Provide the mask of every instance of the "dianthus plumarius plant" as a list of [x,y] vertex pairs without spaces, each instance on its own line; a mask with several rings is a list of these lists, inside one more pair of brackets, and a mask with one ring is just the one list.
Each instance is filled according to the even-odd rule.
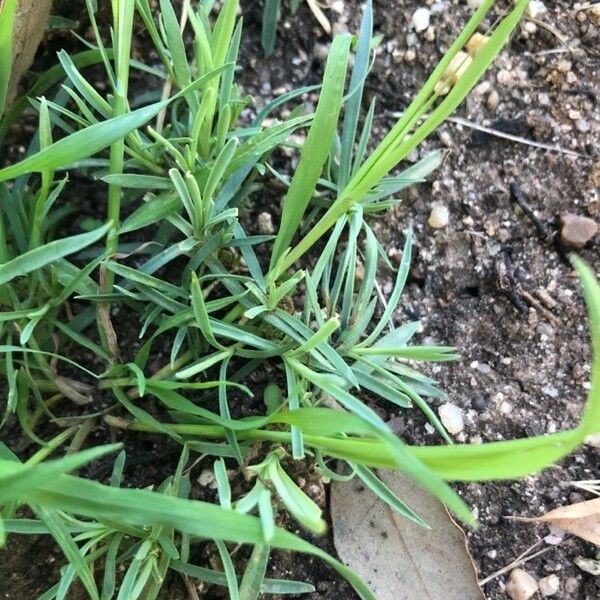
[[[226,0],[216,15],[211,1],[185,2],[179,15],[168,0],[160,0],[157,15],[147,0],[113,0],[111,34],[97,26],[95,0],[86,0],[95,39],[79,54],[58,53],[58,64],[43,74],[27,95],[7,109],[0,124],[0,139],[30,103],[37,110],[39,125],[23,160],[0,168],[0,370],[4,380],[2,426],[16,428],[37,450],[20,457],[0,442],[0,542],[9,534],[50,534],[68,559],[57,582],[41,598],[65,598],[77,578],[92,599],[156,598],[169,571],[227,588],[232,599],[251,600],[263,593],[294,594],[312,591],[311,584],[264,577],[272,547],[318,555],[343,575],[364,599],[375,597],[352,571],[318,548],[280,526],[282,510],[315,534],[326,530],[320,508],[295,481],[289,465],[310,463],[322,480],[358,478],[403,516],[426,526],[420,517],[378,479],[372,468],[401,469],[471,525],[472,514],[447,482],[521,477],[558,460],[600,429],[600,287],[589,268],[574,258],[589,310],[595,359],[588,403],[578,428],[542,437],[477,445],[454,445],[426,400],[444,395],[415,365],[419,362],[457,359],[454,349],[411,344],[420,323],[391,324],[408,274],[411,250],[409,229],[393,291],[382,303],[376,273],[388,260],[369,223],[395,203],[397,192],[421,180],[441,162],[436,151],[397,175],[394,168],[458,106],[512,34],[528,2],[518,0],[475,45],[470,42],[493,3],[484,1],[389,134],[373,149],[371,138],[375,101],[363,111],[363,89],[375,51],[371,2],[366,4],[359,34],[333,39],[321,86],[291,91],[257,110],[235,81],[242,29],[238,0]],[[125,488],[126,455],[120,444],[98,445],[97,439],[119,438],[131,444],[149,436],[165,436],[181,453],[171,472],[151,489]],[[446,443],[439,446],[406,446],[371,407],[376,401],[390,407],[421,409]],[[285,191],[277,235],[265,235],[254,227],[251,206],[268,189]],[[190,472],[196,460],[212,460],[218,503],[198,502]],[[133,22],[142,24],[160,65],[131,58]],[[92,479],[70,474],[116,453],[111,477]],[[0,48],[9,49],[14,0],[4,0],[0,17]],[[222,563],[221,571],[194,563],[198,544],[212,544]],[[108,92],[102,95],[83,73],[92,64],[101,68]],[[135,72],[158,84],[138,95],[131,92]],[[300,96],[319,92],[315,113],[306,114]],[[236,471],[247,477],[239,495],[229,482]],[[81,182],[94,191],[95,206],[81,198]],[[298,150],[299,160],[293,172],[281,162]],[[239,544],[253,547],[247,562],[236,556]],[[0,71],[0,101],[5,95],[9,71]],[[348,475],[338,475],[337,460],[346,463]]]

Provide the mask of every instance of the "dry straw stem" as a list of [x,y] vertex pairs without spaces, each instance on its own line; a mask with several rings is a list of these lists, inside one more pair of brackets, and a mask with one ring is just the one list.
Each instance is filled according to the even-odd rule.
[[[12,56],[13,54],[12,72],[8,88],[8,106],[12,103],[16,95],[18,82],[30,67],[38,47],[43,38],[50,14],[52,4],[52,0],[16,0],[17,7],[14,25]],[[15,1],[15,0],[1,0],[0,5],[0,11]]]

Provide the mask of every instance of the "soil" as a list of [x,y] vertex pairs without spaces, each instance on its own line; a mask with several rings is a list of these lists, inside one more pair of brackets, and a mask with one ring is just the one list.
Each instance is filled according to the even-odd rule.
[[[469,443],[526,437],[576,426],[589,385],[590,357],[585,312],[578,283],[559,240],[559,216],[570,212],[600,220],[600,118],[597,105],[600,88],[600,29],[589,11],[562,0],[546,1],[547,12],[525,23],[474,92],[454,115],[466,121],[563,149],[552,151],[486,134],[460,123],[447,123],[410,157],[412,162],[436,147],[448,150],[444,162],[427,183],[407,189],[400,207],[373,224],[392,261],[403,244],[403,229],[412,224],[415,236],[415,256],[398,321],[422,319],[421,341],[457,346],[463,360],[430,368],[451,401],[464,411],[466,426],[456,440]],[[595,557],[593,546],[565,536],[555,545],[547,543],[548,528],[511,521],[510,516],[537,516],[551,509],[588,498],[569,484],[575,480],[600,478],[600,450],[587,445],[544,473],[519,481],[455,486],[478,515],[480,527],[467,535],[480,580],[490,577],[535,544],[545,552],[522,567],[538,579],[555,572],[562,583],[556,599],[586,600],[600,597],[600,578],[583,573],[573,562],[576,556]],[[411,15],[420,4],[413,0],[375,1],[375,29],[383,38],[368,88],[378,99],[376,137],[382,136],[418,89],[471,12],[462,0],[429,1],[432,29],[417,35],[409,29]],[[276,53],[267,60],[259,54],[260,4],[246,1],[241,83],[260,105],[284,90],[320,81],[327,38],[303,2],[295,19],[284,10]],[[0,554],[0,598],[35,598],[55,573],[61,554],[49,544],[22,538],[11,546],[11,555]],[[314,582],[317,599],[348,600],[357,596],[320,560],[275,552],[268,575]],[[385,414],[410,444],[439,443],[418,411]],[[332,3],[336,9],[327,11],[336,31],[356,30],[359,2],[349,0]],[[442,202],[450,209],[450,223],[437,231],[426,224],[433,204]],[[506,599],[504,573],[483,586],[487,600]],[[600,273],[599,234],[579,254]],[[165,454],[164,439],[145,447],[146,466]],[[187,598],[179,578],[166,585],[164,598]],[[382,272],[379,281],[385,291],[392,284],[393,273]],[[221,598],[213,587],[202,592],[201,598]],[[330,536],[318,543],[334,553]]]

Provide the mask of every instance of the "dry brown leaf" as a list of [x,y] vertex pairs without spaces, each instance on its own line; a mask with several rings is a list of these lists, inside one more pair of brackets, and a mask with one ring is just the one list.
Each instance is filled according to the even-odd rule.
[[14,98],[19,80],[31,66],[36,50],[43,37],[50,13],[52,0],[19,0],[15,23],[15,27],[13,39],[13,64],[8,99],[9,104]]
[[528,518],[520,517],[516,520],[528,522],[541,522],[550,524],[590,542],[600,547],[600,498],[592,500],[578,503],[553,510],[540,517]]
[[331,494],[331,510],[335,546],[341,559],[366,580],[379,600],[482,600],[484,597],[478,584],[475,568],[468,552],[464,533],[452,520],[443,506],[401,473],[378,471],[379,475],[389,487],[432,527],[429,531],[409,521],[393,511],[358,480],[347,483],[333,483]]

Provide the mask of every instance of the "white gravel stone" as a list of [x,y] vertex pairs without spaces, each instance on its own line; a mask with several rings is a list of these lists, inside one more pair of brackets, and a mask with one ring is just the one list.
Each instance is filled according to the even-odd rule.
[[443,228],[447,226],[449,222],[449,209],[445,204],[437,203],[433,205],[428,221],[429,226],[435,229]]
[[511,573],[506,587],[506,591],[509,597],[513,600],[527,600],[536,594],[538,590],[538,585],[535,579],[527,572],[521,569],[514,569]]
[[467,0],[467,6],[473,10],[474,10],[478,9],[481,5],[483,1],[484,0]]
[[558,592],[560,588],[560,580],[558,576],[554,574],[552,574],[539,580],[538,584],[540,592],[544,597],[552,596]]
[[274,228],[272,219],[272,215],[268,212],[263,212],[258,215],[258,228],[261,234],[270,235],[274,233]]
[[500,101],[500,97],[498,93],[494,88],[490,93],[487,100],[487,105],[488,109],[492,112],[494,112],[498,106]]
[[216,483],[215,476],[212,470],[204,469],[202,471],[197,479],[197,482],[200,486],[205,487],[216,488]]
[[413,13],[411,21],[412,26],[417,32],[421,32],[426,30],[429,26],[430,22],[430,10],[424,7],[420,7]]
[[464,428],[463,412],[460,408],[453,404],[449,403],[445,403],[438,408],[438,412],[441,422],[451,435],[455,435],[461,432]]
[[527,16],[534,19],[539,17],[547,12],[547,8],[543,2],[539,0],[531,0],[527,7]]

